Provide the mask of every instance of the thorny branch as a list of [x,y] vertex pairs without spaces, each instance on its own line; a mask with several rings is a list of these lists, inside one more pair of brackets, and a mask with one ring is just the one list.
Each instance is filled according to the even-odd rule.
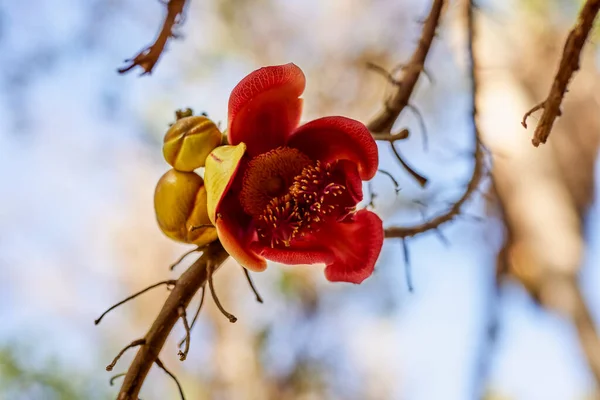
[[134,58],[126,60],[127,65],[118,69],[119,74],[123,74],[131,70],[136,66],[140,66],[144,71],[141,75],[150,74],[163,52],[168,41],[171,37],[175,37],[173,30],[181,21],[186,0],[169,0],[167,4],[167,14],[165,18],[161,29],[154,43],[140,51]]
[[207,281],[209,264],[213,273],[229,256],[218,241],[208,246],[201,257],[194,263],[177,279],[171,292],[164,304],[159,314],[142,340],[144,341],[127,371],[117,400],[137,400],[142,385],[151,367],[155,363],[173,377],[164,367],[158,358],[160,352],[172,328],[181,316],[181,307],[186,307],[197,292]]
[[582,49],[593,26],[593,23],[600,9],[600,0],[587,0],[580,13],[577,22],[569,34],[565,43],[563,52],[559,67],[547,98],[527,112],[523,118],[522,125],[527,128],[526,120],[532,113],[540,109],[544,109],[536,129],[532,141],[533,145],[537,147],[541,144],[545,143],[551,131],[554,121],[561,113],[560,107],[570,81],[573,75],[580,67],[579,62]]

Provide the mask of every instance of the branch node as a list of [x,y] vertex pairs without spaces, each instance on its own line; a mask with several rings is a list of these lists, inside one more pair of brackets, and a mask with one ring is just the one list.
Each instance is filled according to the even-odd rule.
[[541,102],[533,107],[528,111],[524,114],[521,124],[526,130],[528,128],[527,121],[527,120],[532,114],[541,109],[545,107],[545,102]]
[[[600,10],[600,0],[587,0],[581,9],[577,21],[569,33],[565,42],[559,66],[547,97],[544,101],[531,110],[536,110],[543,107],[543,111],[533,136],[532,143],[536,147],[546,142],[551,132],[552,127],[556,118],[561,115],[560,107],[565,95],[568,90],[568,86],[575,72],[579,70],[580,66],[580,59],[582,50],[593,27],[595,18]],[[522,124],[526,128],[526,118],[530,112],[525,115]]]

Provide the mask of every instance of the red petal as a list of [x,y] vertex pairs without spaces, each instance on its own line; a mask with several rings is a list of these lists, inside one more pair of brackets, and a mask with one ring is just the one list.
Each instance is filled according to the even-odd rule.
[[338,204],[342,207],[345,207],[354,209],[357,204],[363,200],[362,181],[357,170],[357,166],[355,163],[345,160],[341,160],[336,165],[332,173],[334,182],[344,185],[346,189],[341,196],[334,200]]
[[358,166],[360,177],[364,180],[369,180],[376,174],[378,166],[378,150],[375,142],[366,126],[360,122],[349,118],[337,116],[317,119],[299,127],[289,138],[287,146],[297,148],[312,158],[324,162],[343,159],[355,162]]
[[303,93],[305,86],[305,77],[301,69],[294,64],[290,63],[285,65],[264,67],[253,72],[244,78],[233,90],[229,100],[229,124],[228,139],[230,144],[246,143],[249,155],[253,157],[274,148],[284,145],[289,135],[297,126],[300,120],[302,109],[302,99],[297,98]]
[[273,248],[259,244],[258,242],[252,244],[252,248],[259,254],[269,260],[288,265],[294,265],[326,263],[330,263],[334,262],[333,254],[326,248],[322,248],[313,243],[300,243],[296,241],[291,247],[285,248]]
[[218,204],[216,226],[218,236],[225,250],[242,266],[253,271],[260,272],[266,269],[266,260],[251,249],[250,243],[255,239],[256,234],[254,229],[251,225],[251,217],[243,213],[242,209],[236,196],[230,193]]
[[253,242],[252,247],[258,254],[270,260],[290,265],[326,263],[325,275],[328,280],[349,282],[359,284],[371,275],[383,244],[384,236],[382,221],[376,214],[366,210],[361,210],[343,222],[334,222],[322,227],[318,234],[304,241],[293,241],[291,247],[283,248],[271,248]]
[[358,284],[370,276],[374,270],[375,265],[383,244],[384,236],[382,221],[374,212],[362,210],[354,214],[352,220],[329,225],[319,232],[319,237],[322,243],[326,243],[334,257],[335,261],[326,265],[325,276],[330,281],[344,281]]

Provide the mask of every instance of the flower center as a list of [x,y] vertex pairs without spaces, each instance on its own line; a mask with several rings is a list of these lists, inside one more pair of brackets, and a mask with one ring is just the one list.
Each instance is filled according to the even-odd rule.
[[341,219],[355,208],[356,200],[346,187],[344,171],[338,169],[338,162],[328,163],[314,162],[298,150],[283,147],[258,156],[250,161],[244,177],[240,200],[246,212],[253,216],[260,241],[272,247],[283,246],[288,247],[294,239],[319,230],[321,225],[330,218]]
[[284,195],[293,183],[296,176],[301,173],[304,167],[312,162],[308,156],[296,149],[285,147],[280,147],[265,153],[261,154],[251,160],[249,163],[242,181],[242,189],[240,195],[240,202],[245,212],[255,217],[260,216],[271,201]]

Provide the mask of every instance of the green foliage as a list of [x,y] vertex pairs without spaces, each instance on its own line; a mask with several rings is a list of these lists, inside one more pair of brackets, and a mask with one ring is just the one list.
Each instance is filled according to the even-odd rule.
[[108,392],[109,387],[107,381],[105,386],[98,387],[98,381],[83,375],[81,371],[76,368],[69,369],[53,360],[45,361],[41,363],[32,363],[30,351],[16,347],[8,346],[0,348],[0,398],[15,400],[79,400],[83,399],[90,400],[102,400],[111,398]]

